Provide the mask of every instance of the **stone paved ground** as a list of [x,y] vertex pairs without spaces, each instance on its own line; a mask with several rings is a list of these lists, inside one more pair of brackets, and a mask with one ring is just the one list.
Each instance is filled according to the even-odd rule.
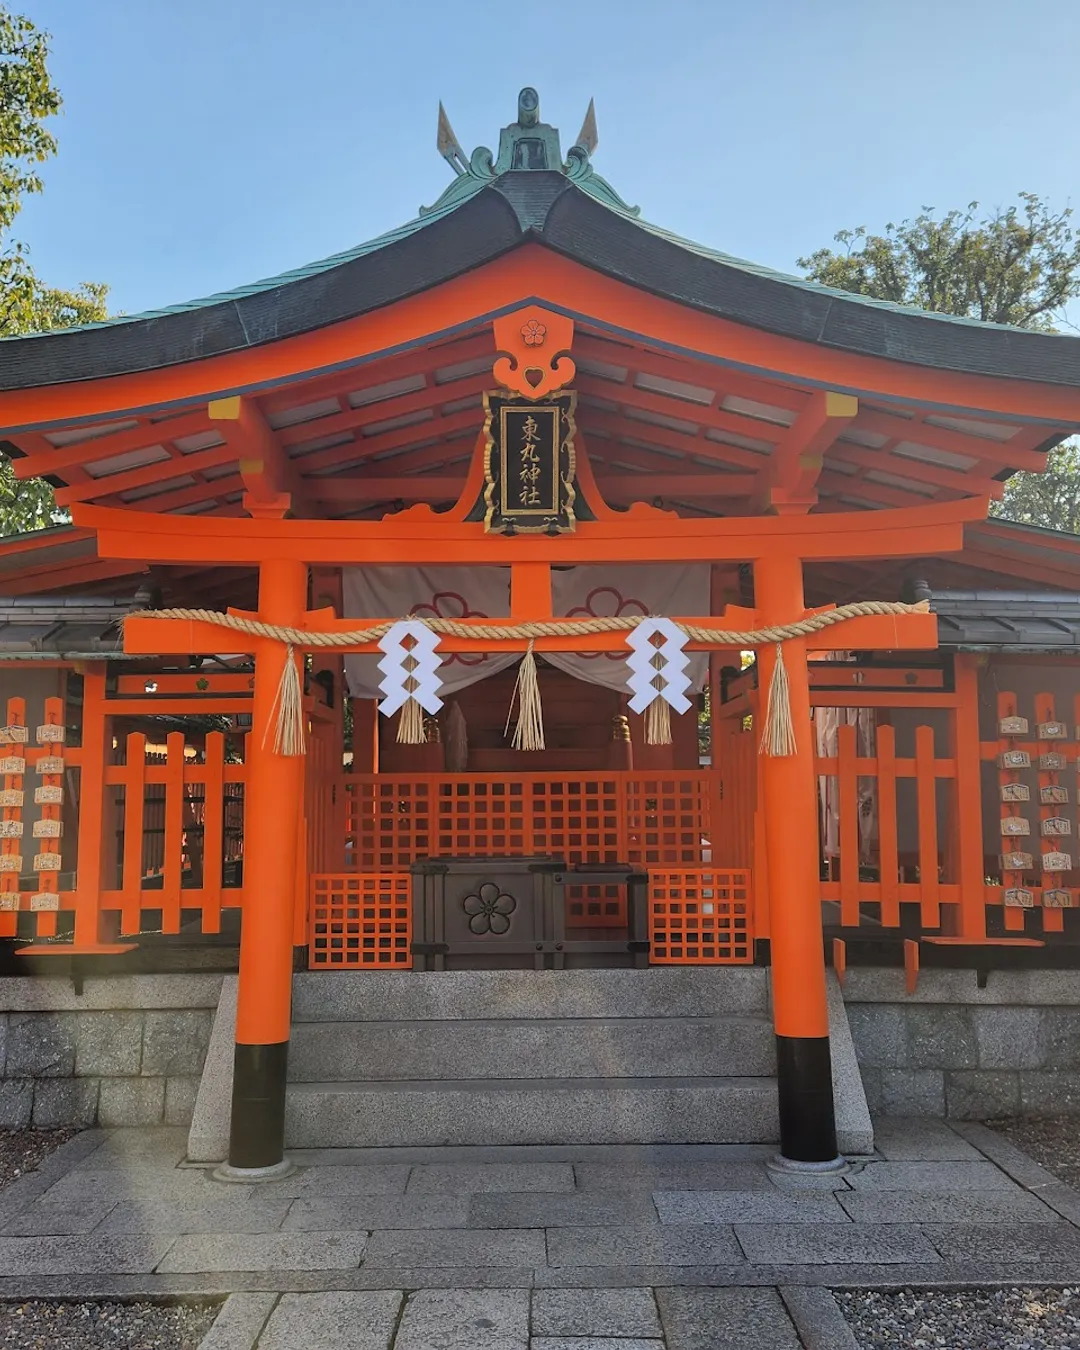
[[0,1299],[194,1297],[230,1294],[203,1350],[323,1350],[643,1350],[852,1350],[856,1345],[829,1290],[843,1288],[1080,1284],[1080,1196],[982,1125],[879,1121],[876,1156],[856,1164],[846,1177],[798,1182],[769,1172],[765,1147],[749,1146],[363,1150],[297,1154],[297,1174],[265,1186],[228,1186],[184,1162],[184,1134],[170,1130],[87,1131],[0,1194]]

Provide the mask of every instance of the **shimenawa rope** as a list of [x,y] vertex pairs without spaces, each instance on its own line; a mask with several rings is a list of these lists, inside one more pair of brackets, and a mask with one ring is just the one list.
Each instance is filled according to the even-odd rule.
[[[340,632],[312,631],[204,609],[175,608],[134,612],[126,617],[182,620],[205,623],[250,636],[285,643],[286,657],[272,713],[275,723],[274,750],[282,755],[296,755],[304,752],[302,701],[296,648],[344,648],[378,640],[399,620],[388,620]],[[809,636],[852,618],[925,613],[930,607],[926,600],[915,604],[862,600],[789,623],[743,631],[683,622],[676,623],[688,639],[734,648],[756,648],[775,642],[778,653],[770,685],[761,752],[770,755],[793,755],[795,747],[788,683],[781,644],[789,639]],[[471,622],[435,617],[418,620],[436,634],[464,638],[486,637],[498,641],[527,640],[529,644],[521,668],[531,659],[533,639],[554,636],[571,636],[630,631],[649,616],[630,615],[524,621],[520,623]],[[530,672],[519,669],[517,693],[522,704],[514,741],[541,741],[531,748],[542,748],[543,732],[534,657]],[[670,743],[651,739],[662,735],[666,702],[658,697],[649,706],[652,731],[649,743]],[[411,697],[402,708],[402,721],[411,705],[421,710]],[[531,703],[525,707],[535,688],[537,702],[535,712]]]

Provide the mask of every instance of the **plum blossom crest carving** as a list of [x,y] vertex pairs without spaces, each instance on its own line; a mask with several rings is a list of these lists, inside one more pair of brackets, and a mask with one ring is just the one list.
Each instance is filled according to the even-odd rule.
[[485,881],[472,893],[466,895],[462,901],[463,910],[469,916],[469,927],[471,932],[477,935],[491,934],[504,935],[510,928],[510,916],[517,907],[516,899],[493,881]]

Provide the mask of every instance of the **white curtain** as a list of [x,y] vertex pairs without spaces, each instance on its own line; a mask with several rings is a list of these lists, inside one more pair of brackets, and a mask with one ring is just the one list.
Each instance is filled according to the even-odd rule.
[[[437,568],[372,566],[343,568],[343,593],[344,617],[366,619],[421,617],[464,618],[478,617],[505,618],[509,615],[509,569],[498,567],[443,567]],[[443,657],[439,671],[443,698],[509,666],[520,660],[520,653],[450,653]],[[353,654],[344,657],[345,675],[352,697],[380,698],[379,655]]]
[[[688,565],[618,565],[580,566],[552,571],[553,610],[556,615],[579,617],[637,615],[672,617],[702,617],[708,615],[710,599],[709,568],[707,564]],[[628,672],[623,650],[593,654],[550,652],[543,654],[550,664],[582,680],[625,692]],[[708,657],[706,653],[692,653],[687,669],[693,693],[701,691],[708,677]]]
[[[372,567],[343,568],[344,617],[367,619],[418,617],[477,617],[504,618],[509,615],[509,569],[500,567]],[[552,573],[553,612],[558,616],[643,615],[697,617],[709,614],[709,569],[707,564],[688,565],[614,565],[555,568]],[[590,654],[547,652],[543,656],[550,664],[582,680],[624,692],[628,673],[623,651]],[[516,663],[521,653],[474,654],[452,653],[443,658],[440,671],[443,698]],[[350,693],[355,697],[380,697],[377,655],[347,655],[345,669]],[[704,687],[708,669],[707,653],[691,654],[687,670],[693,692]]]

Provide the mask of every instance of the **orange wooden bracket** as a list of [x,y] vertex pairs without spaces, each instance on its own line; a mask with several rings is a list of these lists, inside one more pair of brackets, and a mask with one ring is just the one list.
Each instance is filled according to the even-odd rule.
[[500,385],[531,400],[545,397],[569,384],[576,374],[576,365],[569,355],[574,335],[574,321],[568,317],[535,305],[529,305],[492,321],[499,355],[493,366],[493,375]]
[[210,401],[207,410],[209,421],[221,424],[221,431],[228,445],[239,452],[239,471],[245,487],[243,507],[253,517],[272,520],[280,519],[298,504],[304,493],[298,474],[274,431],[252,399],[233,396]]
[[915,991],[917,984],[919,972],[919,941],[911,939],[905,939],[904,945],[905,988],[907,995],[912,995]]
[[851,395],[820,390],[815,392],[762,469],[765,505],[781,514],[805,511],[817,502],[816,486],[826,452],[841,432],[858,415],[859,400]]

